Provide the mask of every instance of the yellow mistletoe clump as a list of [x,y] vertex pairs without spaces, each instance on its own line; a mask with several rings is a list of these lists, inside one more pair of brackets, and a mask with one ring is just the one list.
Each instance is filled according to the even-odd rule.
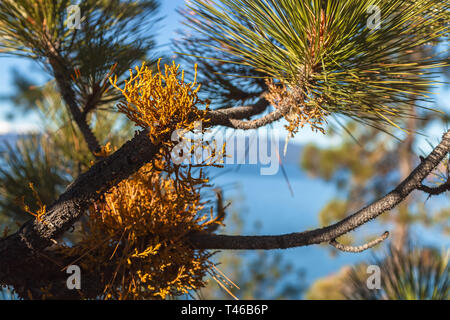
[[[195,77],[193,82],[185,83],[184,75],[184,71],[180,71],[180,67],[173,62],[172,65],[165,65],[165,69],[162,73],[159,60],[158,65],[158,72],[153,72],[149,67],[144,64],[140,67],[135,67],[136,75],[130,69],[130,77],[125,82],[123,90],[117,86],[117,76],[114,80],[110,78],[112,85],[122,92],[125,100],[118,104],[119,111],[123,113],[138,126],[149,129],[149,135],[153,142],[164,135],[178,129],[184,129],[189,131],[194,129],[194,122],[199,121],[208,122],[205,118],[206,110],[209,108],[208,101],[203,101],[199,99],[197,94],[200,89],[200,84],[196,84],[197,66],[195,66]],[[201,110],[196,107],[202,103],[206,106],[205,110]]]
[[298,132],[299,128],[303,128],[307,123],[313,131],[319,131],[324,133],[323,127],[326,122],[327,111],[319,105],[322,101],[320,97],[316,99],[306,99],[306,94],[299,87],[289,87],[285,85],[276,84],[272,81],[265,81],[268,87],[268,91],[265,95],[265,99],[271,103],[275,107],[283,111],[284,117],[289,123],[286,128],[292,135]]
[[204,286],[204,277],[213,269],[213,264],[208,260],[211,254],[205,251],[192,249],[184,238],[190,232],[209,230],[212,225],[221,223],[220,218],[215,218],[205,212],[205,204],[200,201],[200,190],[207,181],[200,172],[199,178],[187,177],[191,184],[176,184],[175,180],[156,169],[153,164],[148,164],[130,178],[109,190],[102,200],[95,203],[89,210],[88,219],[83,228],[83,238],[76,246],[64,248],[65,253],[75,258],[79,257],[77,262],[85,273],[89,272],[100,277],[99,281],[103,290],[102,299],[163,299],[168,297],[181,295]]
[[[209,259],[212,254],[204,250],[196,250],[189,244],[187,235],[193,232],[213,232],[223,221],[225,215],[219,212],[215,218],[212,207],[206,208],[208,202],[201,199],[204,187],[210,187],[201,168],[195,177],[192,171],[193,165],[176,165],[172,160],[170,151],[173,144],[167,137],[176,130],[189,131],[195,129],[196,121],[205,121],[208,105],[196,96],[200,88],[195,79],[192,83],[184,83],[184,75],[174,63],[162,73],[158,62],[158,73],[143,65],[132,72],[123,89],[117,87],[117,78],[110,82],[122,92],[124,99],[118,106],[119,110],[138,125],[148,130],[153,143],[162,143],[160,151],[152,162],[144,166],[135,174],[113,187],[91,206],[82,229],[82,239],[72,247],[67,246],[59,248],[62,255],[80,265],[86,278],[95,280],[96,289],[82,294],[88,298],[121,299],[163,299],[188,293],[204,286],[204,279],[207,274],[214,275],[216,269]],[[108,143],[97,156],[106,156],[113,150]],[[215,165],[213,161],[195,166],[200,167]],[[199,104],[206,104],[206,110],[197,109]]]

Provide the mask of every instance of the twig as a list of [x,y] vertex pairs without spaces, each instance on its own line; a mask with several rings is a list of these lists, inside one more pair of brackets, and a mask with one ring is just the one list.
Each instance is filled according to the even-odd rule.
[[429,194],[430,195],[439,195],[445,192],[450,191],[450,177],[448,177],[446,182],[436,187],[430,187],[423,184],[420,185],[417,189],[424,192]]
[[329,242],[353,230],[393,208],[403,201],[411,192],[419,188],[422,182],[444,158],[450,150],[450,130],[443,135],[442,140],[424,160],[414,169],[410,175],[388,194],[346,218],[332,225],[326,227],[304,232],[279,235],[249,236],[235,235],[222,235],[197,233],[189,235],[189,240],[195,248],[204,249],[282,249],[324,243]]
[[383,241],[386,240],[389,235],[389,231],[386,231],[383,235],[363,245],[359,246],[352,246],[344,245],[340,243],[335,239],[331,241],[330,240],[330,245],[341,251],[348,252],[357,253],[362,252],[377,245]]
[[70,84],[70,82],[64,74],[68,70],[64,70],[65,68],[61,67],[61,64],[56,62],[60,59],[50,58],[50,62],[54,75],[58,88],[64,101],[67,105],[72,116],[84,138],[87,144],[90,151],[94,156],[95,158],[99,159],[98,153],[102,150],[100,144],[89,126],[87,122],[86,114],[81,111],[76,102],[75,94]]

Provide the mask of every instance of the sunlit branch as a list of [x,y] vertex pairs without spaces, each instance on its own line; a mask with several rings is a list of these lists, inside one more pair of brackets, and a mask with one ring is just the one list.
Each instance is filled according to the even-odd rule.
[[[44,249],[49,246],[76,222],[93,202],[98,200],[104,192],[128,177],[154,158],[160,147],[152,143],[148,137],[148,130],[142,130],[131,140],[124,144],[121,148],[111,155],[97,162],[86,172],[80,175],[48,209],[41,221],[31,220],[26,223],[15,233],[0,240],[0,282],[6,284],[12,281],[11,273],[18,264],[22,266]],[[382,213],[391,209],[400,203],[414,190],[419,188],[423,181],[444,158],[450,150],[450,130],[443,137],[442,141],[434,149],[399,186],[382,198],[339,222],[327,227],[305,232],[270,236],[238,236],[207,234],[191,234],[188,239],[197,249],[271,249],[288,248],[323,243],[327,243],[375,218]]]
[[262,113],[270,104],[265,100],[263,99],[253,106],[247,107],[240,107],[220,110],[212,111],[208,114],[215,125],[220,125],[230,127],[236,129],[248,130],[252,129],[256,129],[279,120],[283,117],[285,110],[277,109],[259,118],[252,120],[243,120],[241,119],[249,118],[256,114]]

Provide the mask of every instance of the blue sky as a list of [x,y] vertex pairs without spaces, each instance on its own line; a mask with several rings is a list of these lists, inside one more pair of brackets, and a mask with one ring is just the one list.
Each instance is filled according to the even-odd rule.
[[[170,53],[169,40],[177,37],[176,30],[182,29],[181,18],[175,10],[184,6],[186,0],[162,0],[161,3],[160,13],[165,17],[160,23],[161,31],[156,35],[156,39],[159,45],[159,50]],[[10,70],[13,68],[29,73],[39,83],[44,83],[48,77],[40,71],[39,66],[27,59],[6,57],[0,57],[0,88],[0,96],[11,93],[12,88],[11,85],[12,80]],[[7,112],[13,110],[13,106],[5,102],[0,100],[0,134],[13,131],[19,132],[37,128],[37,117],[32,114],[22,117],[18,117],[12,121],[8,120],[6,117]],[[294,141],[301,143],[309,142],[313,141],[321,145],[327,145],[337,143],[336,139],[331,140],[323,135],[316,133],[312,133],[309,128],[305,128],[296,135]],[[441,87],[437,89],[435,96],[438,108],[450,114],[450,90]],[[442,133],[445,128],[439,127],[434,127],[426,132],[430,141],[435,142],[441,137]],[[283,123],[276,123],[275,128],[283,131]],[[422,149],[427,149],[427,143],[424,141],[421,145]],[[281,131],[280,136],[285,134]]]

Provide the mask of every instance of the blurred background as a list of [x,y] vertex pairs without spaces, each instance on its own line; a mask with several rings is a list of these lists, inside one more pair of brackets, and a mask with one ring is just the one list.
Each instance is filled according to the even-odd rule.
[[[227,165],[221,169],[210,169],[211,182],[223,189],[224,201],[229,204],[226,225],[221,231],[231,234],[280,234],[306,230],[333,223],[383,195],[398,184],[418,163],[420,155],[425,155],[439,142],[442,135],[449,128],[450,104],[450,89],[445,84],[434,91],[432,108],[440,110],[442,114],[431,113],[421,114],[423,120],[411,120],[406,126],[417,133],[407,135],[399,130],[390,132],[394,136],[344,119],[339,123],[331,119],[326,134],[314,132],[305,127],[289,141],[285,155],[286,134],[283,120],[271,127],[278,140],[282,167],[276,175],[262,176],[258,165]],[[239,288],[230,288],[232,296],[211,279],[207,287],[196,294],[197,298],[231,299],[233,294],[240,299],[325,299],[406,297],[398,289],[395,293],[366,292],[357,275],[365,273],[364,265],[379,264],[392,276],[391,282],[413,283],[409,291],[414,291],[414,278],[407,278],[388,258],[396,255],[402,258],[402,264],[415,268],[420,260],[425,266],[418,267],[431,285],[440,288],[448,300],[448,260],[450,244],[450,200],[447,194],[430,198],[415,191],[402,205],[340,240],[347,244],[359,244],[378,236],[388,229],[392,235],[388,241],[375,249],[356,254],[339,252],[329,246],[313,246],[283,250],[248,252],[225,251],[216,255],[218,266]],[[16,198],[23,196],[28,204],[34,201],[31,191],[26,189],[30,180],[35,184],[44,203],[51,203],[55,197],[74,176],[89,164],[88,153],[75,129],[71,125],[67,114],[60,112],[58,96],[48,83],[51,79],[36,62],[30,59],[7,56],[0,56],[0,212],[0,230],[14,231],[28,216],[21,211]],[[173,59],[187,69],[192,68],[188,60],[177,55],[186,28],[179,10],[184,8],[184,0],[163,0],[156,15],[162,18],[151,27],[156,45],[152,48],[152,58],[163,56],[168,61]],[[117,146],[129,136],[133,128],[122,123],[112,114],[105,111],[96,117],[95,130],[104,142],[114,138]],[[432,276],[442,269],[442,282],[433,283]],[[55,128],[51,134],[52,144],[46,144],[49,127]],[[437,77],[442,81],[448,80],[445,68]],[[448,51],[448,43],[440,43],[437,50]],[[439,181],[439,175],[430,178],[429,184]],[[393,254],[389,244],[400,250]],[[443,165],[440,171],[444,176],[447,168]],[[2,298],[11,298],[5,290]]]

